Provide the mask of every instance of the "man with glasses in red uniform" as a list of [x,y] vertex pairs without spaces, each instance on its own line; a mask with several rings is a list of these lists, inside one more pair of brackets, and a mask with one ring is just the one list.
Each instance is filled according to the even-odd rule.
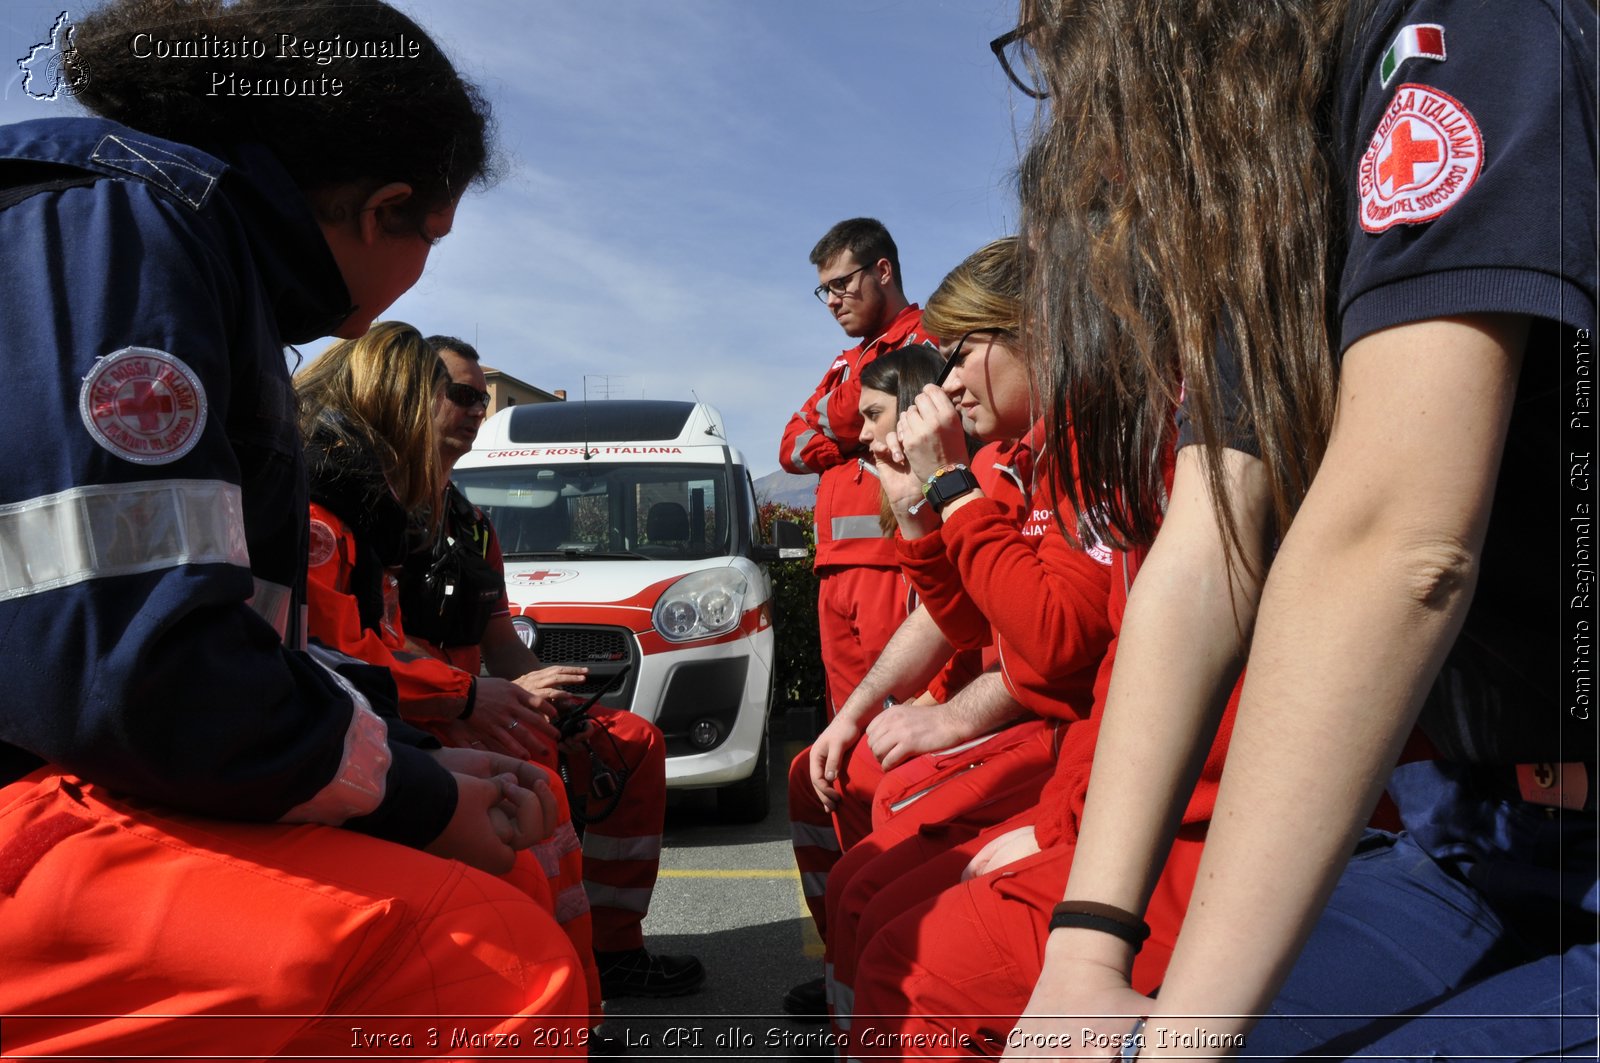
[[[905,299],[897,246],[887,229],[875,218],[853,218],[835,224],[810,252],[820,282],[813,292],[857,345],[834,358],[814,392],[786,424],[779,452],[783,469],[796,474],[820,474],[815,509],[816,570],[819,577],[818,615],[826,686],[826,715],[831,719],[855,689],[907,614],[908,587],[902,580],[891,539],[885,537],[879,522],[880,488],[869,453],[860,445],[860,372],[881,353],[934,339],[921,332],[921,308]],[[820,906],[826,891],[827,873],[842,851],[870,830],[870,819],[858,824],[836,819],[821,805],[810,782],[809,749],[796,758],[790,769],[790,815],[797,860],[809,905]],[[793,989],[784,1007],[793,1014],[816,1015],[823,1006],[823,981],[819,979]],[[879,777],[848,779],[841,773],[839,788],[854,787],[869,795]]]

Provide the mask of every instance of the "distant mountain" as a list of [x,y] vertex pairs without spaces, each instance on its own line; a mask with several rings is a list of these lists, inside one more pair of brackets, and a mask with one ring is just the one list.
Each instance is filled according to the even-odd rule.
[[802,508],[814,508],[818,478],[814,475],[797,475],[778,470],[753,481],[758,501],[778,502]]

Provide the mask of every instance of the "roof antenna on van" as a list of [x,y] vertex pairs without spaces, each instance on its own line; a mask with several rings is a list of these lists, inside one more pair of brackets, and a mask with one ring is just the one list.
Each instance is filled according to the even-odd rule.
[[[725,433],[720,425],[713,420],[710,425],[706,430],[706,434],[714,437],[726,439]],[[690,388],[691,394],[694,398],[697,404],[704,405],[693,388]]]
[[588,391],[590,374],[584,374],[583,378],[584,386],[584,398],[581,410],[583,429],[583,447],[582,454],[585,461],[589,460],[594,456],[589,446],[588,439],[589,432],[587,420]]

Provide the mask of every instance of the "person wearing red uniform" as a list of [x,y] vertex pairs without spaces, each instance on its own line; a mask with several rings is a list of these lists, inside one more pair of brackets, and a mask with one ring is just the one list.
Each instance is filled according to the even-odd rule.
[[905,616],[905,598],[893,552],[878,524],[880,491],[866,450],[859,441],[862,424],[859,408],[861,371],[882,353],[931,339],[921,330],[921,308],[905,299],[897,247],[885,227],[873,218],[853,218],[834,225],[813,248],[810,258],[820,281],[815,291],[848,336],[861,341],[835,358],[813,393],[785,426],[778,455],[783,469],[796,474],[819,474],[815,511],[816,570],[819,577],[818,614],[830,720],[857,685]]
[[[809,778],[809,749],[797,757],[789,777],[789,812],[797,866],[801,873],[803,891],[820,935],[826,937],[823,903],[828,872],[842,850],[847,850],[870,830],[871,802],[881,771],[869,752],[844,769],[836,803],[823,804]],[[907,401],[935,378],[942,361],[932,346],[918,344],[881,355],[862,371],[859,406],[862,422],[858,440],[869,447],[878,434],[892,432],[902,400]],[[821,1016],[821,997],[814,999],[815,1010],[803,1009],[796,1013]],[[912,611],[914,628],[925,622],[925,614]],[[892,531],[892,517],[880,514],[878,521]],[[911,595],[909,584],[904,584],[904,594]]]
[[[835,224],[816,244],[809,255],[820,282],[813,291],[848,335],[861,341],[835,358],[812,394],[786,424],[780,443],[779,462],[787,472],[819,475],[814,513],[820,645],[825,681],[825,716],[831,720],[858,686],[908,614],[906,591],[890,544],[879,525],[881,495],[875,472],[860,439],[864,424],[860,411],[860,372],[882,353],[932,339],[921,331],[921,309],[905,297],[897,247],[887,229],[875,218],[852,218]],[[792,831],[808,904],[820,915],[827,870],[842,848],[838,827],[809,794],[809,760],[803,752],[790,766],[791,812]],[[821,999],[821,979],[796,987],[802,998],[793,1002],[803,1011],[814,1011]],[[869,793],[877,773],[874,766],[862,764],[859,785]]]
[[[0,704],[0,1033],[7,1055],[85,1058],[338,1058],[363,1054],[352,1035],[409,1037],[420,1052],[447,1057],[452,1026],[484,1038],[543,1036],[553,1055],[584,1055],[583,986],[573,949],[542,904],[494,877],[551,828],[552,796],[525,764],[480,751],[446,749],[393,715],[393,685],[374,668],[347,679],[306,648],[302,619],[307,543],[306,481],[282,347],[334,333],[355,337],[417,278],[488,155],[486,105],[421,28],[381,2],[190,5],[157,0],[73,12],[72,44],[50,68],[90,114],[0,127],[0,241],[30,252],[1,264],[0,310],[10,375],[0,433],[13,456],[0,474],[0,653],[9,686]],[[278,57],[216,57],[202,69],[139,60],[128,45],[140,33],[183,39],[391,40],[403,35],[415,50],[398,59],[325,57],[344,91],[312,108],[278,97],[207,97],[213,70],[247,81],[283,75]]]
[[[536,893],[551,897],[552,911],[581,957],[590,957],[592,935],[578,846],[564,789],[549,763],[558,735],[550,721],[555,687],[537,693],[501,679],[476,676],[408,647],[400,605],[398,575],[414,533],[409,511],[434,497],[442,480],[433,428],[434,396],[446,383],[445,369],[415,328],[391,321],[375,325],[364,337],[336,345],[296,376],[310,484],[307,633],[327,655],[384,669],[395,686],[399,715],[455,747],[482,750],[525,758],[557,796],[559,823],[555,831],[521,859],[511,882],[541,880]],[[584,965],[592,1012],[599,1015],[602,993],[592,956]]]
[[[634,714],[597,705],[589,709],[596,731],[561,753],[571,775],[573,794],[589,796],[575,804],[582,830],[582,879],[592,920],[593,942],[604,997],[675,996],[694,991],[705,981],[704,969],[697,958],[652,954],[644,948],[642,928],[659,867],[666,800],[665,746],[659,728]],[[499,542],[491,522],[452,485],[447,485],[441,538],[433,548],[412,553],[401,574],[400,592],[412,644],[474,676],[486,665],[489,675],[510,679],[532,693],[547,698],[560,695],[562,686],[583,681],[588,669],[543,665],[512,628]],[[477,350],[459,337],[433,336],[428,340],[450,378],[435,407],[435,425],[445,477],[470,449],[487,410],[486,381]],[[430,574],[443,549],[455,550],[465,563],[482,561],[474,588],[426,600]],[[595,764],[612,779],[622,780],[621,796],[602,799],[591,794]],[[525,751],[553,770],[558,764],[550,751]],[[469,612],[449,611],[445,604],[463,600],[479,603]]]
[[[1088,536],[1069,537],[1058,525],[1049,490],[1034,488],[1029,369],[1014,347],[1021,316],[1021,265],[1014,237],[984,246],[951,272],[930,300],[928,314],[953,336],[941,387],[927,387],[901,415],[896,432],[873,451],[901,532],[896,540],[902,565],[940,627],[958,644],[992,634],[998,678],[1027,717],[979,743],[932,752],[1010,721],[952,733],[927,711],[897,706],[870,720],[863,736],[887,769],[911,755],[930,754],[905,783],[881,785],[872,834],[836,865],[828,890],[829,951],[833,966],[835,1020],[843,1032],[851,1028],[857,919],[867,900],[918,864],[1033,805],[1051,772],[1062,734],[1089,715],[1094,680],[1111,636],[1106,614],[1111,554]],[[1004,476],[990,481],[1003,498],[991,498],[963,462],[963,435],[986,439],[1029,436],[1004,452],[1024,491]],[[841,718],[829,727],[843,738],[861,723]],[[828,764],[823,763],[818,785],[826,784]]]
[[[1202,439],[1204,493],[1178,488],[1131,599],[1064,900],[1014,1041],[1019,1049],[1088,1027],[1112,1032],[1142,1058],[1238,1053],[1254,1058],[1594,1058],[1597,1004],[1596,728],[1570,648],[1590,628],[1586,576],[1569,577],[1556,528],[1592,514],[1586,464],[1594,431],[1588,403],[1564,407],[1563,380],[1591,365],[1596,301],[1596,12],[1594,4],[1533,4],[1517,11],[1434,0],[1214,4],[1177,27],[1146,18],[1142,3],[1061,6],[1025,1],[1016,33],[1051,117],[1039,126],[1025,210],[1040,258],[1039,351],[1076,423],[1115,420],[1131,441],[1184,381]],[[1234,739],[1190,906],[1157,998],[1133,991],[1127,972],[1141,917],[1214,721],[1215,690],[1249,650]],[[1084,482],[1128,498],[1123,531],[1158,504],[1130,449],[1101,447]],[[1147,590],[1180,612],[1209,597],[1223,607],[1166,628],[1167,653],[1131,661],[1135,630],[1154,633]],[[1154,581],[1186,504],[1219,543]],[[1275,512],[1274,551],[1257,553],[1253,522],[1232,520],[1243,503]],[[1393,767],[1414,720],[1434,743],[1436,759]],[[1386,786],[1405,831],[1360,830]],[[1249,142],[1258,180],[1239,181],[1239,159],[1221,145]],[[1229,610],[1227,585],[1244,584],[1250,600]]]

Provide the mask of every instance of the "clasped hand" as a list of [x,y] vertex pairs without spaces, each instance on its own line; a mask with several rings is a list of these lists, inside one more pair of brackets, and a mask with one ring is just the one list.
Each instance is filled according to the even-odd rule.
[[446,747],[432,752],[434,757],[453,774],[457,789],[456,807],[443,832],[426,849],[435,855],[458,860],[496,875],[510,870],[517,853],[550,836],[557,825],[558,804],[544,769],[518,758],[481,750]]

